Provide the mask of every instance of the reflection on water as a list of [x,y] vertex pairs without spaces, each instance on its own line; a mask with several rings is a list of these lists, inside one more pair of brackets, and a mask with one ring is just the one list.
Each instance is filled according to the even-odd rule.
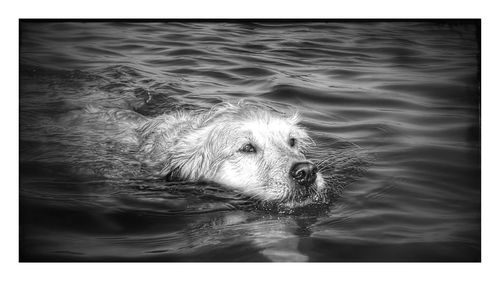
[[[20,23],[20,256],[22,261],[42,260],[225,261],[480,261],[480,226],[479,27],[475,21],[451,22],[65,22],[25,22]],[[186,183],[169,183],[144,176],[132,148],[109,142],[97,142],[95,137],[109,133],[108,128],[71,122],[88,104],[113,109],[132,109],[148,117],[179,109],[206,108],[220,101],[244,97],[296,106],[304,117],[304,124],[320,146],[310,155],[314,160],[333,154],[336,186],[342,190],[329,205],[284,213],[263,208],[241,196],[215,186]]]

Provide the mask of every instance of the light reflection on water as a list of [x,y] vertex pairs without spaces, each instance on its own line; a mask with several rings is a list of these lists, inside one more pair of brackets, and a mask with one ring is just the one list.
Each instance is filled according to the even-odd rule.
[[[259,261],[263,260],[326,261],[444,261],[461,260],[476,261],[480,259],[480,174],[478,49],[477,26],[472,22],[446,24],[419,22],[341,23],[277,23],[191,22],[137,23],[23,22],[21,26],[20,113],[20,226],[21,260],[70,260]],[[305,125],[322,146],[313,156],[319,159],[323,154],[336,153],[341,168],[336,178],[345,190],[329,206],[287,214],[262,209],[236,194],[198,184],[169,184],[157,180],[140,178],[140,164],[133,159],[134,151],[111,143],[96,143],[90,134],[106,134],[105,128],[74,127],[66,119],[90,103],[112,108],[127,108],[151,116],[178,109],[205,108],[220,101],[244,97],[293,105],[301,111]],[[115,179],[79,177],[71,171],[75,167],[115,171]],[[355,181],[360,166],[368,169]]]

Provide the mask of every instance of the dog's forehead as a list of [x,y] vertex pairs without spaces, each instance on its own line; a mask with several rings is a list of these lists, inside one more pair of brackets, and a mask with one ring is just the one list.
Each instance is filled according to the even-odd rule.
[[262,141],[279,138],[286,139],[298,128],[286,119],[282,118],[271,118],[266,120],[252,120],[244,122],[242,128],[245,131],[247,131],[255,138]]

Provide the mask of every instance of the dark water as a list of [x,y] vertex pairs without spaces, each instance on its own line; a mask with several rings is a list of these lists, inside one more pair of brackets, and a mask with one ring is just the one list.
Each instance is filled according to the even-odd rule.
[[[166,22],[155,23],[143,22],[48,22],[20,22],[20,260],[25,261],[342,261],[479,261],[481,255],[479,84],[479,26],[474,21],[454,22]],[[112,109],[132,109],[146,116],[153,116],[180,108],[208,107],[220,101],[243,97],[292,105],[299,109],[310,132],[322,145],[311,157],[320,160],[323,154],[335,154],[337,183],[344,189],[329,205],[285,213],[263,209],[246,199],[217,187],[200,184],[174,183],[143,177],[137,170],[138,163],[129,147],[117,145],[105,138],[108,128],[68,121],[69,116],[76,116],[89,104]]]

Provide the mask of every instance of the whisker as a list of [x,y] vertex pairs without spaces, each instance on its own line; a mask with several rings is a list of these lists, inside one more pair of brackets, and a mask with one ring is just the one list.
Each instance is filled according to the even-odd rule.
[[319,163],[321,163],[330,159],[334,157],[336,155],[328,155],[328,156],[322,159]]
[[319,172],[333,172],[337,170],[335,167],[321,167],[323,168],[319,168],[318,171]]

